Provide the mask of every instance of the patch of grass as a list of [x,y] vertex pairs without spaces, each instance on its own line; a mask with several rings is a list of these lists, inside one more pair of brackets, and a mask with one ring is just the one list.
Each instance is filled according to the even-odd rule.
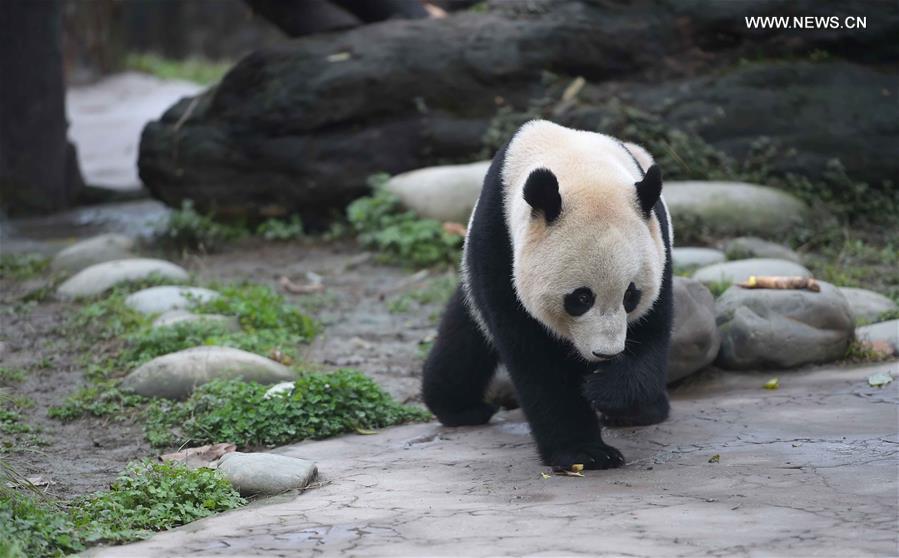
[[120,392],[111,378],[123,376],[138,366],[159,356],[202,345],[228,346],[269,357],[276,352],[295,360],[298,345],[313,338],[317,332],[317,324],[298,308],[287,303],[282,296],[267,286],[247,283],[217,287],[221,296],[214,301],[196,304],[193,310],[202,313],[213,313],[235,316],[241,324],[242,330],[235,333],[219,322],[201,320],[178,323],[163,327],[152,327],[151,318],[134,311],[124,304],[125,292],[117,290],[107,298],[84,306],[75,316],[70,326],[93,350],[88,359],[86,376],[92,383],[69,396],[61,406],[51,408],[49,416],[62,420],[73,420],[85,415],[100,416],[117,416],[125,414],[125,409],[147,403],[146,399]]
[[728,289],[732,286],[732,282],[723,279],[721,280],[704,284],[710,291],[714,298],[718,298]]
[[813,273],[815,277],[839,286],[858,287],[878,291],[895,300],[899,300],[899,246],[889,242],[885,243],[877,234],[875,238],[863,238],[861,232],[848,229],[841,229],[843,237],[842,241],[819,247],[817,254],[807,254],[802,261]]
[[61,406],[51,406],[48,410],[48,416],[55,419],[66,421],[77,419],[87,415],[97,417],[123,417],[128,416],[127,409],[141,406],[150,400],[146,398],[135,394],[122,392],[117,388],[115,381],[103,380],[81,388],[67,397]]
[[391,313],[408,313],[415,307],[435,303],[442,305],[446,304],[458,285],[458,279],[454,273],[444,275],[431,280],[426,285],[407,293],[391,298],[386,305]]
[[6,386],[21,382],[25,379],[25,375],[24,371],[7,367],[0,367],[0,386]]
[[244,505],[245,501],[219,473],[211,469],[203,468],[192,470],[181,464],[145,462],[131,463],[108,490],[91,496],[75,503],[71,514],[76,528],[89,531],[88,542],[123,542],[147,537],[154,531],[165,530]]
[[180,209],[174,210],[169,214],[167,220],[159,225],[156,231],[156,238],[161,244],[178,249],[213,251],[219,248],[226,243],[236,241],[249,235],[248,231],[245,227],[221,223],[217,221],[210,215],[201,214],[195,210],[191,200],[184,200]]
[[848,364],[873,363],[885,361],[891,359],[892,355],[879,352],[869,345],[857,339],[853,339],[848,346],[846,352],[843,357],[842,362]]
[[357,199],[347,207],[347,218],[360,243],[367,248],[377,251],[377,257],[382,262],[414,267],[425,267],[441,264],[454,264],[458,261],[463,241],[462,237],[444,231],[441,223],[437,220],[420,218],[411,211],[405,211],[396,197],[383,189],[386,175],[378,175],[369,180],[374,189],[373,195]]
[[329,373],[309,373],[299,377],[293,394],[265,399],[264,395],[269,386],[237,380],[217,380],[201,386],[185,402],[156,401],[148,408],[147,439],[155,446],[175,445],[186,440],[198,444],[227,440],[241,447],[280,445],[308,439],[319,439],[360,429],[374,429],[408,421],[425,420],[431,416],[423,410],[398,404],[372,380],[356,370],[344,369]]
[[65,505],[47,498],[4,488],[0,494],[0,555],[35,558],[64,556],[103,542],[121,543],[146,538],[154,532],[164,530],[243,505],[245,501],[217,471],[204,468],[191,470],[181,464],[144,462],[130,463],[108,490],[75,500]]
[[304,232],[303,223],[298,215],[294,215],[287,220],[273,219],[269,219],[260,224],[256,230],[256,235],[266,240],[277,241],[282,241],[295,240],[303,237]]
[[28,253],[30,254],[6,254],[0,255],[0,277],[5,278],[11,278],[15,280],[23,280],[32,278],[40,275],[46,271],[51,260],[45,256],[38,254]]
[[203,85],[207,85],[218,82],[234,64],[229,61],[212,61],[202,57],[193,57],[182,60],[169,59],[150,53],[130,53],[125,60],[125,65],[127,69],[148,73],[164,79],[178,79],[190,81]]
[[0,432],[7,434],[22,434],[32,432],[32,427],[24,422],[24,417],[18,411],[6,408],[0,408]]
[[[0,556],[12,558],[25,558],[60,557],[83,550],[84,545],[65,509],[58,504],[35,496],[17,492],[4,487],[0,492]],[[0,479],[6,481],[1,474]]]
[[222,296],[216,299],[195,306],[193,310],[202,313],[213,313],[236,316],[245,331],[250,332],[265,330],[283,330],[299,339],[306,340],[312,339],[318,331],[315,322],[296,307],[287,303],[283,297],[268,286],[248,283],[217,287],[213,286]]

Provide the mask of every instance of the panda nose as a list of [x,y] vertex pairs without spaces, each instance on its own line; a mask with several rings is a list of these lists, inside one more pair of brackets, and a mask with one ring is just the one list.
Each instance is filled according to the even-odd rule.
[[597,357],[601,359],[608,360],[612,359],[620,355],[620,353],[610,354],[604,353],[597,351],[592,351],[592,354]]

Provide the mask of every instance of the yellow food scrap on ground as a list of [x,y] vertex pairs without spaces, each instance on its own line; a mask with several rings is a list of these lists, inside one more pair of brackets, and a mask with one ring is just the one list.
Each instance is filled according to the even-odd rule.
[[769,380],[762,386],[766,389],[773,390],[780,388],[779,387],[779,379],[777,378],[773,378]]
[[542,472],[541,470],[541,478],[545,480],[551,478],[551,475],[547,474],[546,472]]
[[720,454],[715,454],[707,461],[710,463],[719,463],[720,461]]

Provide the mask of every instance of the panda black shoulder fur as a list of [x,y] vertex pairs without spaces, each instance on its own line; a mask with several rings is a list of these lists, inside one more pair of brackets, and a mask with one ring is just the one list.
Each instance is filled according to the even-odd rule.
[[665,376],[672,317],[670,250],[673,232],[661,192],[661,172],[644,149],[601,134],[570,129],[543,120],[526,123],[493,160],[468,228],[462,265],[462,283],[445,310],[433,348],[424,366],[423,393],[426,404],[445,426],[485,424],[497,409],[483,398],[498,364],[503,364],[508,370],[544,463],[564,467],[579,463],[594,469],[617,467],[625,463],[620,451],[602,442],[598,410],[605,425],[646,425],[663,421],[669,413]]

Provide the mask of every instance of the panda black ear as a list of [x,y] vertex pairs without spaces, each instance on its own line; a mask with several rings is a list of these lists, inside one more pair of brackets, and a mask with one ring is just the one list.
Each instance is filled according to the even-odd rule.
[[662,176],[659,166],[654,164],[649,167],[641,181],[635,183],[637,193],[637,197],[644,217],[648,219],[653,208],[659,199],[661,194],[662,186]]
[[557,178],[549,169],[540,168],[531,172],[524,186],[523,192],[525,201],[536,211],[541,212],[549,225],[558,218],[561,211],[561,200]]

